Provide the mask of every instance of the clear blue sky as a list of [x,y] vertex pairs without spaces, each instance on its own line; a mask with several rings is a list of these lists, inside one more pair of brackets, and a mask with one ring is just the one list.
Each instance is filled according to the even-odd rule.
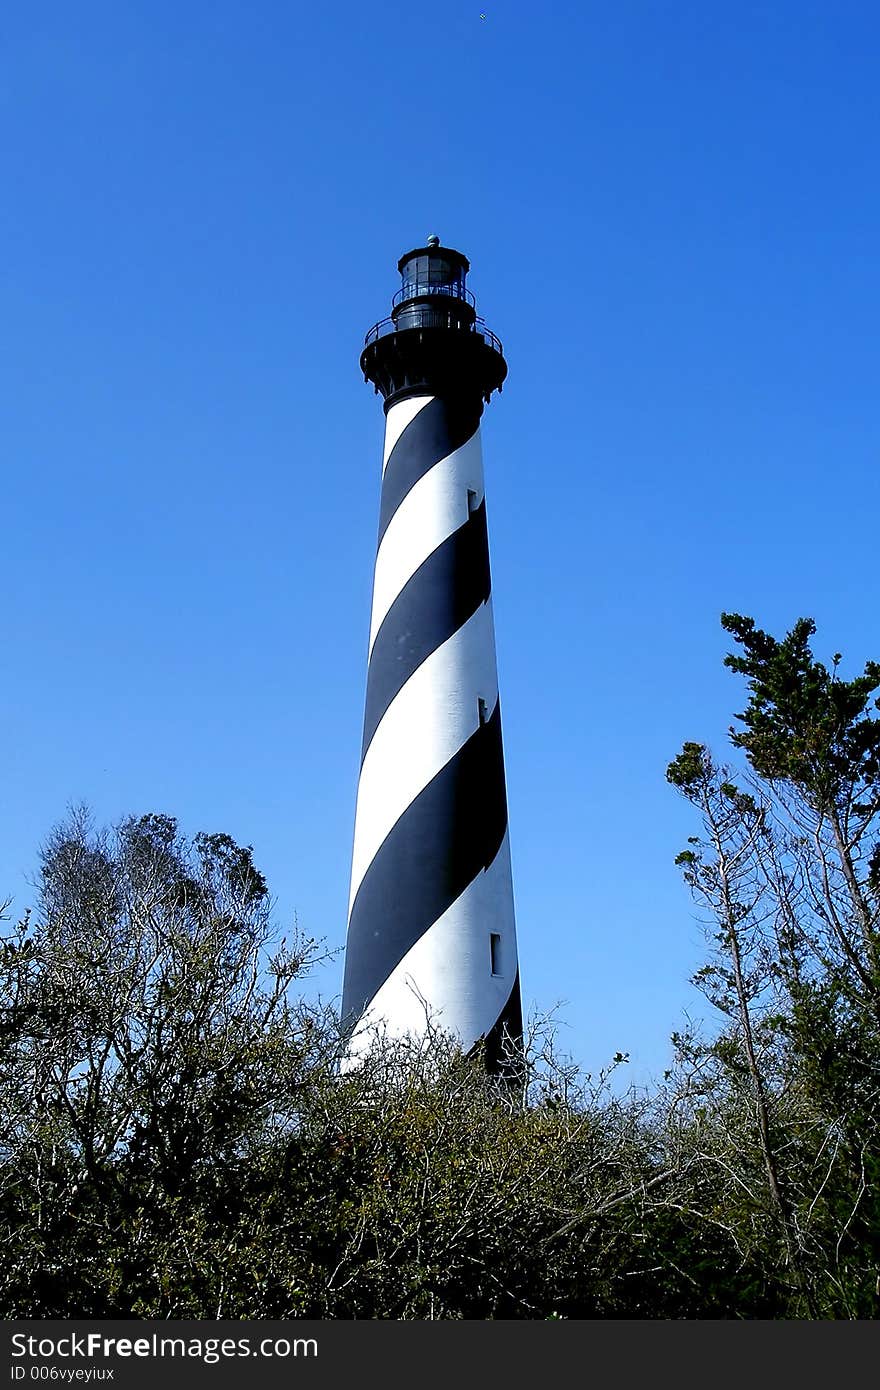
[[[278,914],[342,946],[361,728],[382,432],[381,406],[357,370],[363,332],[388,311],[399,255],[434,232],[469,255],[480,310],[505,343],[511,374],[484,417],[489,517],[524,1001],[543,1009],[563,999],[564,1043],[588,1069],[627,1049],[637,1081],[666,1064],[669,1034],[701,1001],[686,981],[702,959],[702,935],[672,859],[694,826],[663,774],[685,737],[722,745],[742,691],[722,666],[721,609],[745,611],[776,631],[806,612],[819,622],[818,652],[844,651],[847,672],[880,652],[877,593],[880,182],[878,178],[880,10],[867,0],[583,3],[291,4],[274,0],[60,4],[7,8],[2,47],[2,617],[0,887],[25,907],[38,843],[71,802],[88,801],[99,822],[149,810],[177,814],[185,830],[225,830],[252,847],[278,899]],[[341,957],[314,981],[325,998],[339,997]]]

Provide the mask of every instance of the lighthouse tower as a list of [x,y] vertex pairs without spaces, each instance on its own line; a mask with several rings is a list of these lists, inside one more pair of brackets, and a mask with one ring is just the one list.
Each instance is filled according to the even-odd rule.
[[482,409],[508,373],[501,344],[476,315],[474,295],[465,287],[469,260],[433,238],[398,261],[403,284],[393,298],[391,316],[369,330],[360,362],[365,377],[384,398],[386,420],[378,540],[374,577],[362,757],[357,799],[342,1010],[350,1035],[349,1056],[356,1059],[379,1031],[395,1037],[424,1034],[429,1024],[457,1034],[466,1050],[482,1042],[490,1071],[521,1038],[522,1024],[480,434]]

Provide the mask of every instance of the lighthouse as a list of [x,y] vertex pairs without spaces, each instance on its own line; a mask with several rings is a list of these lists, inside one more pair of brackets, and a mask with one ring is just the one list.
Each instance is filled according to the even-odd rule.
[[364,376],[384,398],[385,431],[361,760],[356,807],[342,1008],[350,1059],[357,1060],[377,1035],[422,1037],[430,1026],[453,1033],[467,1052],[480,1045],[489,1071],[499,1071],[521,1042],[522,1021],[480,431],[483,408],[508,374],[501,343],[476,314],[474,294],[467,288],[468,259],[434,238],[400,258],[401,287],[393,297],[391,315],[369,330],[360,361]]

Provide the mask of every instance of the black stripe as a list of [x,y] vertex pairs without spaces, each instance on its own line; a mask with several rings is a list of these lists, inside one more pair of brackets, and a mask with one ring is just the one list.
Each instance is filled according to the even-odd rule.
[[500,1015],[493,1026],[478,1045],[482,1050],[487,1071],[518,1079],[521,1073],[523,1028],[519,969],[516,976],[509,996]]
[[369,661],[366,693],[362,759],[388,706],[424,660],[454,634],[488,598],[491,588],[485,498],[466,522],[437,547],[413,574],[388,611],[376,635]]
[[508,826],[499,701],[492,715],[406,809],[379,848],[357,892],[351,914],[346,948],[342,1016],[351,1026],[408,951],[495,858]]
[[382,484],[379,527],[379,543],[403,499],[419,479],[436,464],[467,442],[479,427],[482,402],[469,399],[436,397],[420,410],[403,431],[393,448],[386,465]]

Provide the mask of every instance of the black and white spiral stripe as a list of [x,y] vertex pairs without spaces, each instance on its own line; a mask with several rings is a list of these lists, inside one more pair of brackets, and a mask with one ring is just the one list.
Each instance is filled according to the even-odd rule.
[[342,1011],[352,1029],[352,1053],[367,1045],[376,1027],[395,1035],[424,1033],[427,1018],[459,1035],[466,1048],[486,1037],[490,1062],[505,1029],[516,1036],[521,1028],[516,944],[479,424],[480,403],[425,395],[393,403],[387,416],[378,548],[375,571],[362,759],[357,802]]

